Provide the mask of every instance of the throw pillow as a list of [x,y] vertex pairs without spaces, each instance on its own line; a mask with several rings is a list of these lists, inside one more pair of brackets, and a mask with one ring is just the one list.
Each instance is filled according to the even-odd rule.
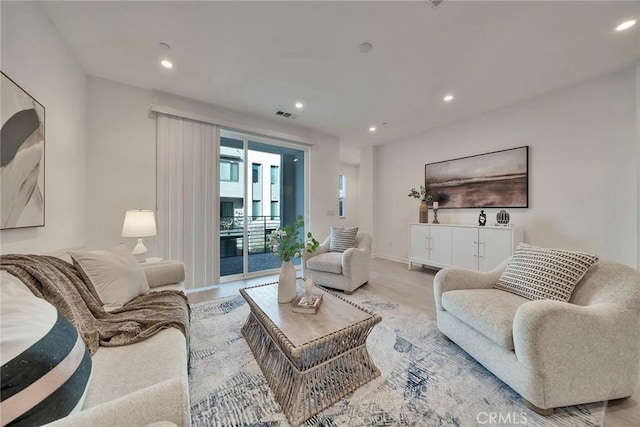
[[35,297],[23,283],[3,270],[0,274],[1,287],[0,310],[2,314],[2,321],[0,325],[0,341],[2,350],[0,354],[1,374],[1,393],[0,414],[2,425],[43,425],[68,415],[81,409],[90,380],[92,369],[92,361],[88,350],[78,332],[56,308],[43,299]]
[[356,247],[356,238],[358,231],[358,227],[339,227],[331,226],[330,251],[335,252],[343,252],[350,248]]
[[108,250],[78,251],[70,253],[75,267],[79,271],[90,290],[107,311],[111,311],[121,307],[136,297],[149,291],[148,283],[144,272],[141,266],[126,247],[121,245]]
[[533,300],[548,299],[568,302],[574,288],[587,271],[599,259],[596,255],[580,252],[536,247],[528,244],[520,244],[494,287]]

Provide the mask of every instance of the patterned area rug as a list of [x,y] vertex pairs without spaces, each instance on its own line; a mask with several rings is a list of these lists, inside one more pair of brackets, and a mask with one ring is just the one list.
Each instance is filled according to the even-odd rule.
[[[370,354],[381,372],[380,376],[308,421],[306,426],[454,426],[509,425],[544,426],[599,426],[603,424],[604,404],[581,405],[557,409],[551,417],[539,416],[526,408],[517,394],[454,344],[443,339],[437,329],[435,319],[392,302],[382,301],[369,291],[360,289],[349,298],[369,310],[381,314],[383,321],[374,328],[367,342]],[[289,426],[240,331],[250,310],[242,298],[238,296],[192,305],[190,393],[193,426]]]

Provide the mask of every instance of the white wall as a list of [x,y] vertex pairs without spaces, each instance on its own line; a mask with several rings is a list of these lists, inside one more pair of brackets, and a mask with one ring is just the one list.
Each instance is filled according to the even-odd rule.
[[[338,222],[336,225],[344,227],[360,226],[359,207],[359,166],[345,163],[340,163],[339,170],[339,174],[344,175],[346,180],[345,209],[346,218],[339,218]],[[338,181],[336,178],[336,186],[338,185]],[[330,181],[326,184],[330,186]]]
[[85,150],[86,132],[86,75],[54,27],[42,12],[40,5],[32,2],[1,2],[1,69],[46,108],[45,119],[45,227],[6,230],[0,231],[1,253],[41,253],[64,247],[76,246],[84,243],[86,172]]
[[[529,145],[529,209],[509,209],[513,222],[525,227],[525,241],[536,245],[589,251],[632,266],[638,266],[638,187],[639,149],[636,128],[636,66],[622,71],[529,100],[525,102],[436,129],[399,143],[379,147],[379,155],[375,164],[378,188],[374,214],[378,256],[406,261],[408,252],[408,238],[407,223],[418,221],[418,201],[407,197],[409,189],[424,183],[424,164],[503,149]],[[478,209],[439,210],[440,223],[477,223]],[[487,209],[488,223],[494,222],[497,209]]]
[[[372,235],[373,239],[372,256],[376,256],[379,244],[376,232],[375,221],[378,215],[374,215],[374,208],[377,207],[376,202],[381,198],[377,196],[381,189],[377,185],[376,161],[378,153],[378,147],[368,147],[362,149],[360,153],[359,180],[359,229],[364,232]],[[394,191],[390,186],[389,191]]]
[[[155,209],[155,116],[149,111],[152,104],[163,105],[256,128],[268,129],[309,139],[314,143],[310,148],[310,213],[307,221],[308,229],[317,234],[322,234],[337,222],[337,216],[327,216],[329,210],[336,211],[337,199],[337,186],[326,186],[327,176],[333,176],[337,184],[339,157],[339,146],[337,138],[312,132],[276,121],[266,120],[216,106],[158,91],[152,91],[133,87],[96,77],[90,77],[88,81],[88,155],[87,178],[88,187],[87,208],[87,244],[92,247],[106,247],[122,241],[120,234],[125,210],[137,208]],[[154,239],[145,239],[145,243],[153,255],[156,250]],[[130,240],[124,243],[131,245]]]
[[[637,195],[637,234],[640,235],[640,61],[639,59],[636,66],[636,84],[635,88],[636,98],[636,139],[638,146],[637,153],[638,157],[637,172],[637,180],[638,184]],[[640,236],[637,238],[637,267],[640,268]]]
[[[150,112],[152,92],[96,77],[88,77],[88,113],[87,176],[87,190],[86,205],[87,215],[86,244],[91,248],[101,248],[110,247],[122,242],[132,247],[136,239],[123,239],[121,233],[125,212],[130,209],[156,209],[156,170],[155,119]],[[145,238],[145,244],[153,256],[157,253],[155,238]]]

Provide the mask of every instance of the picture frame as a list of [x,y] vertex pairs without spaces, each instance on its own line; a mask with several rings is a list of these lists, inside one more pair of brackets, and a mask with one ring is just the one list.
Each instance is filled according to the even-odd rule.
[[1,134],[0,141],[0,230],[31,227],[43,227],[45,223],[45,107],[41,104],[4,72],[0,71],[1,76],[0,99],[1,104],[0,113]]
[[529,208],[529,202],[528,190],[529,184],[529,171],[528,152],[529,146],[520,147],[426,164],[425,169],[425,186],[428,193],[434,196],[434,200],[438,201],[439,209],[454,208]]

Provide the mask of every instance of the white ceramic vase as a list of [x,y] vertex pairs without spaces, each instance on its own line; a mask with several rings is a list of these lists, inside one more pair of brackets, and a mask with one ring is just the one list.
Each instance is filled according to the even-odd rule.
[[283,261],[282,264],[278,282],[278,303],[290,303],[296,296],[296,273],[292,261]]

